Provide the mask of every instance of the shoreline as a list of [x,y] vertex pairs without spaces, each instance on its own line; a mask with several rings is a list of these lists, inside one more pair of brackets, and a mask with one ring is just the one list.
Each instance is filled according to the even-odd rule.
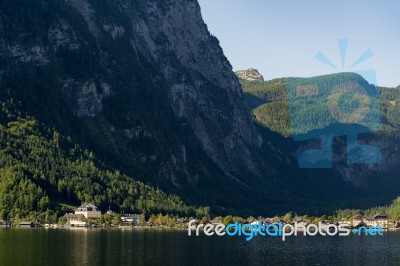
[[150,226],[90,226],[84,227],[62,226],[43,226],[41,227],[0,227],[0,230],[4,229],[7,230],[12,229],[33,230],[37,229],[56,230],[96,230],[100,229],[105,230],[170,230],[183,231],[187,231],[187,228],[173,227]]

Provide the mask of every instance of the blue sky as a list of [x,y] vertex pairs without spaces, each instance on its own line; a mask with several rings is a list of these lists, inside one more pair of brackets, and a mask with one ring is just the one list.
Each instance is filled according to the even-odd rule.
[[[211,33],[218,37],[225,54],[233,66],[234,70],[256,67],[266,79],[291,76],[305,77],[338,72],[368,69],[375,69],[378,85],[387,86],[400,86],[400,1],[396,0],[377,1],[352,1],[338,0],[334,1],[318,0],[292,1],[286,0],[275,1],[267,0],[199,0],[202,10],[203,17],[208,26]],[[344,68],[342,66],[338,43],[339,39],[348,39],[347,52]],[[337,71],[315,59],[318,50],[333,62],[338,67]],[[351,69],[349,67],[369,48],[373,56]]]

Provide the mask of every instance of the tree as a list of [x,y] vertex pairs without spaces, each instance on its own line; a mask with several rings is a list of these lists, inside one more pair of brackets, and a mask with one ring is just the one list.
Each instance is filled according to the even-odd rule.
[[139,224],[140,226],[144,226],[146,222],[145,218],[145,214],[140,214],[139,217]]
[[214,218],[215,221],[219,223],[223,223],[224,217],[220,216],[216,216],[218,217]]
[[58,223],[59,225],[63,225],[67,224],[68,221],[66,217],[64,216],[63,216],[58,219]]
[[197,217],[200,218],[206,217],[207,220],[211,219],[210,218],[210,208],[208,207],[201,207],[197,209],[196,214]]
[[249,216],[247,219],[247,222],[254,222],[252,221],[256,220],[253,216]]
[[225,217],[223,223],[226,227],[227,225],[233,223],[233,220],[232,215],[229,215]]
[[103,222],[106,226],[110,226],[113,220],[113,218],[110,214],[106,213],[107,214],[102,215],[103,221],[105,222]]
[[289,212],[287,213],[283,216],[283,220],[288,223],[291,222],[292,222],[292,214],[293,213]]
[[121,215],[117,214],[115,214],[112,220],[112,224],[116,226],[119,226],[121,223]]
[[240,224],[245,224],[246,222],[247,221],[243,218],[238,216],[235,216],[232,218],[233,222],[238,222]]

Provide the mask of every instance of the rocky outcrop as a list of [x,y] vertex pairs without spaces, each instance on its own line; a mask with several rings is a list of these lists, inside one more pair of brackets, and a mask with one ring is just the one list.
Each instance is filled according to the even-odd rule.
[[97,115],[102,111],[103,107],[102,99],[111,96],[111,89],[110,85],[104,82],[100,82],[97,86],[94,81],[88,81],[83,83],[79,82],[69,79],[61,82],[61,90],[64,95],[68,101],[71,107],[72,112],[79,117],[93,117]]
[[20,62],[27,63],[34,63],[39,65],[43,65],[48,64],[49,60],[46,55],[46,50],[42,47],[37,45],[27,48],[26,48],[21,45],[17,44],[9,47],[10,55],[18,61]]
[[244,70],[240,70],[235,72],[236,76],[240,79],[250,81],[264,81],[264,79],[257,69],[251,68],[250,69]]

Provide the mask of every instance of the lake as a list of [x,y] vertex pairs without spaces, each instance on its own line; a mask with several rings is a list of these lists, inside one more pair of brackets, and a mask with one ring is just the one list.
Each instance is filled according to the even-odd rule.
[[283,243],[280,238],[268,237],[256,237],[249,242],[243,237],[207,237],[203,235],[198,237],[188,237],[186,231],[172,230],[140,229],[129,229],[125,230],[113,229],[0,229],[0,265],[94,265],[245,265],[400,265],[400,231],[387,232],[382,236],[377,237],[351,235],[347,237],[300,236],[296,237],[290,237]]

